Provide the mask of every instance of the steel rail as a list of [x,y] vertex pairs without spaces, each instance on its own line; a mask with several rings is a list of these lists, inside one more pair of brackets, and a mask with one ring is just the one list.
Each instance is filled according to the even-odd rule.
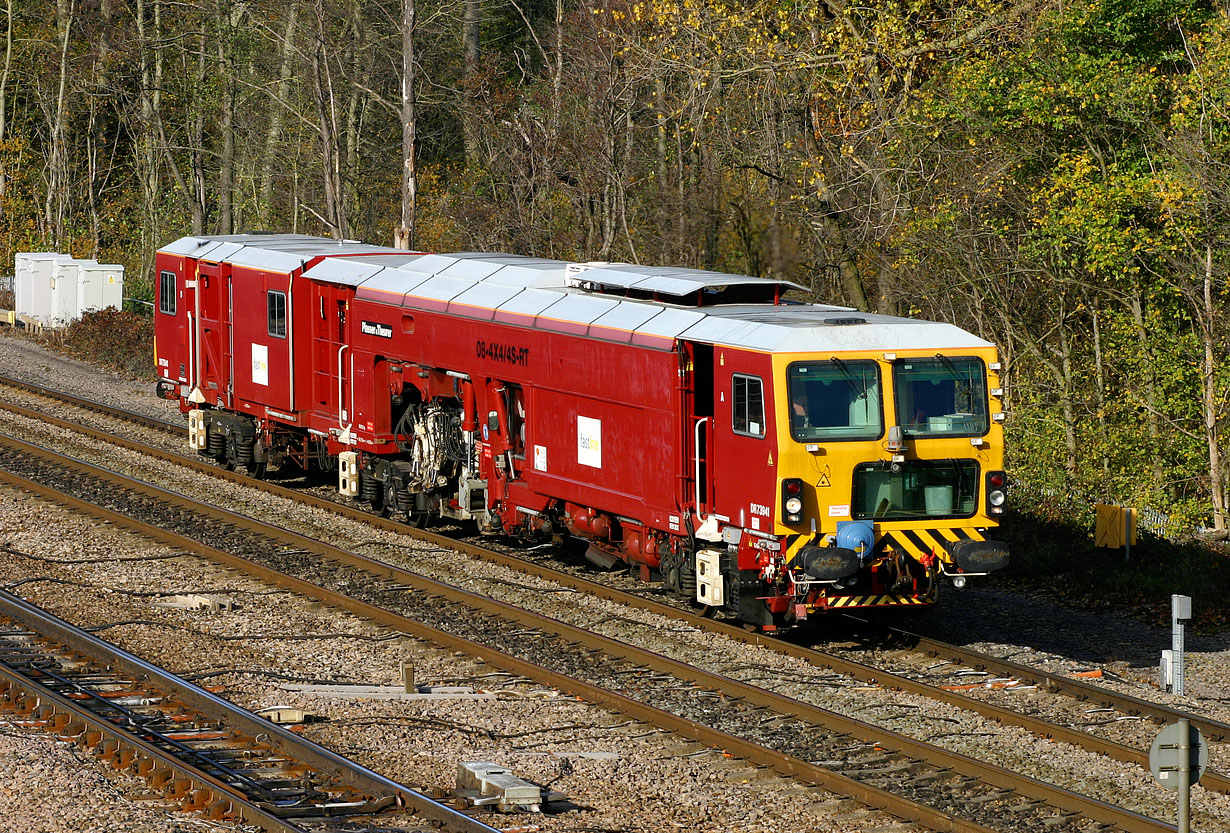
[[490,833],[495,829],[367,768],[180,677],[171,673],[65,621],[6,591],[0,589],[0,614],[24,623],[40,634],[92,658],[102,660],[105,665],[174,695],[175,699],[205,714],[224,716],[228,727],[250,735],[266,737],[272,746],[288,757],[334,776],[341,783],[369,794],[390,796],[403,806],[463,833]]
[[[676,660],[514,606],[448,585],[363,555],[353,553],[258,520],[243,516],[1,434],[0,445],[52,461],[56,464],[306,551],[474,610],[553,634],[570,642],[662,672],[755,704],[974,778],[982,782],[1118,828],[1128,833],[1157,833],[1176,830],[1172,825],[1069,790],[748,684],[684,664]],[[325,603],[341,607],[376,622],[481,657],[495,665],[711,745],[726,748],[741,756],[939,830],[976,830],[982,827],[928,807],[924,814],[914,802],[694,722],[602,688],[557,673],[471,641],[434,629],[382,608],[345,596],[242,558],[216,551],[206,556]],[[182,537],[143,523],[155,538],[183,547],[189,546]],[[108,511],[112,521],[136,528],[131,521]],[[62,503],[65,498],[42,486],[38,491]],[[90,513],[101,517],[100,508],[74,499],[78,506],[88,505]],[[7,472],[0,472],[5,481],[25,481]],[[208,548],[194,541],[190,549],[204,553]]]
[[[154,448],[15,405],[0,403],[1,409],[76,431],[168,462],[338,514],[374,526],[445,547],[588,594],[678,620],[690,626],[774,651],[865,682],[944,702],[1006,725],[1017,726],[1040,736],[1067,743],[1113,759],[1148,768],[1148,751],[1026,714],[830,653],[792,643],[780,637],[751,633],[738,626],[692,613],[657,601],[477,545],[413,527],[350,506],[224,469],[200,458]],[[911,648],[981,670],[988,669],[1078,700],[1098,703],[1130,715],[1142,715],[1161,722],[1188,719],[1212,740],[1230,740],[1230,724],[1120,693],[1087,682],[1036,669],[893,628]],[[1200,782],[1205,788],[1230,794],[1230,776],[1208,769]],[[42,395],[59,396],[58,392],[50,391]]]
[[[890,628],[891,632],[907,647],[938,658],[946,659],[980,670],[986,670],[1006,676],[1084,701],[1088,701],[1129,714],[1144,716],[1164,724],[1186,718],[1210,740],[1230,743],[1230,724],[1149,701],[1051,672],[950,644],[898,628]],[[1224,776],[1220,776],[1220,791],[1230,792],[1230,786]]]
[[54,399],[65,404],[150,428],[161,430],[173,435],[181,433],[184,429],[175,423],[80,397],[66,392],[44,387],[37,384],[0,375],[0,384],[40,396]]
[[[307,833],[304,829],[267,811],[230,786],[208,774],[189,767],[156,745],[99,718],[90,710],[55,692],[48,690],[8,667],[0,663],[0,691],[9,701],[16,701],[17,711],[27,713],[35,727],[61,733],[60,738],[69,739],[74,736],[65,732],[75,723],[80,724],[79,738],[87,731],[96,734],[94,746],[99,746],[105,737],[116,745],[112,753],[127,747],[144,759],[144,774],[155,776],[159,767],[175,775],[163,781],[182,780],[200,790],[208,791],[213,799],[226,805],[209,804],[211,814],[221,818],[239,818],[244,822],[271,833]],[[14,689],[21,693],[16,698],[12,693]]]
[[[221,718],[228,729],[266,739],[271,747],[288,758],[333,776],[341,784],[372,796],[389,797],[394,803],[458,833],[495,833],[496,829],[375,772],[172,673],[134,655],[47,612],[11,593],[0,589],[0,615],[25,624],[38,634],[152,687],[173,695],[174,699],[204,714]],[[241,804],[250,802],[237,790],[205,773],[180,765],[194,780],[207,782],[208,789],[224,791]],[[151,756],[158,747],[147,743],[133,743]],[[39,688],[37,698],[55,693]],[[129,734],[121,732],[128,743]]]

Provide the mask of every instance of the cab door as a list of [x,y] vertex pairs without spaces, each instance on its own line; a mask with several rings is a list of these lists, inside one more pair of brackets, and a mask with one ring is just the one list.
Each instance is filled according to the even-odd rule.
[[349,383],[353,359],[348,344],[346,325],[349,293],[334,284],[312,282],[311,287],[311,326],[310,333],[312,374],[312,409],[325,418],[327,423],[344,427],[352,420]]
[[727,348],[715,345],[714,390],[714,409],[711,470],[714,483],[713,511],[733,524],[755,532],[771,533],[776,512],[777,478],[776,432],[772,420],[772,365],[770,356]]
[[288,274],[249,270],[235,266],[232,271],[231,292],[235,370],[234,387],[238,407],[253,410],[246,402],[285,412],[294,413],[293,351],[292,344],[294,335],[291,308],[291,278]]
[[197,274],[200,355],[198,363],[200,377],[197,384],[208,401],[225,406],[230,406],[230,330],[229,263],[202,262],[198,264]]
[[192,331],[187,322],[190,309],[187,303],[191,296],[185,296],[184,281],[179,271],[185,268],[181,263],[159,262],[155,322],[157,372],[160,378],[186,386],[180,393],[185,396],[190,392],[189,384],[191,376],[191,345]]

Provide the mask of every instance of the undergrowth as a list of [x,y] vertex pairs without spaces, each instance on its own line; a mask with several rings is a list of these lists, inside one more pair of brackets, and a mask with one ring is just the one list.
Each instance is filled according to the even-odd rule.
[[1142,531],[1129,551],[1094,547],[1093,509],[1074,512],[1072,506],[1043,498],[1017,508],[1008,516],[999,533],[1011,546],[1011,564],[996,576],[1002,584],[1046,590],[1068,603],[1091,609],[1126,609],[1160,625],[1170,625],[1171,594],[1191,596],[1194,629],[1205,632],[1230,628],[1230,556],[1224,546],[1197,541],[1172,542]]
[[87,313],[64,329],[47,334],[42,338],[50,346],[75,358],[81,359],[134,378],[154,379],[153,356],[154,318],[136,313],[109,308],[101,311]]

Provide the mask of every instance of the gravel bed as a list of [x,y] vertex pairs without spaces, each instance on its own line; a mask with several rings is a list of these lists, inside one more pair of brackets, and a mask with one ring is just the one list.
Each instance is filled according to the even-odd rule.
[[[449,571],[440,578],[561,618],[617,638],[650,647],[688,663],[769,687],[784,694],[938,744],[954,751],[1004,766],[1152,816],[1165,817],[1170,814],[1171,795],[1155,784],[1147,773],[1080,750],[1049,742],[1012,727],[1002,727],[931,700],[844,684],[828,675],[800,672],[795,662],[762,649],[738,644],[714,635],[678,631],[677,626],[655,616],[577,594],[561,594],[549,584],[518,576],[500,568],[448,554]],[[1230,820],[1230,799],[1198,790],[1193,803],[1199,812]],[[370,544],[372,529],[332,516],[331,541],[349,547],[347,528]],[[422,569],[443,555],[438,552],[421,553],[412,548],[391,559]],[[287,514],[314,511],[276,497],[271,500],[291,504],[274,512],[285,524]],[[298,557],[306,577],[319,580],[320,567],[311,558]],[[102,453],[88,448],[89,444],[71,436],[63,438],[83,456]],[[268,512],[262,505],[271,496],[250,496],[249,514]],[[341,588],[360,596],[364,583],[348,575]],[[194,482],[174,484],[187,491],[210,485]],[[521,654],[533,646],[523,642],[508,647]],[[27,430],[67,433],[30,423]],[[453,630],[465,622],[449,621],[436,622]],[[541,663],[550,663],[550,651],[533,657]],[[216,489],[231,488],[246,491],[241,485],[213,484]],[[790,747],[793,753],[808,757],[808,749]],[[125,460],[111,459],[112,467],[125,468]],[[165,478],[173,467],[165,467],[154,474]],[[525,593],[536,585],[547,593]],[[414,615],[428,617],[432,611],[417,610]],[[130,507],[140,501],[122,498]],[[213,489],[207,497],[220,501]],[[111,451],[120,459],[128,453]],[[206,529],[199,537],[212,537]],[[987,813],[1000,808],[988,805]]]
[[74,395],[163,419],[174,418],[179,412],[175,404],[156,399],[154,395],[155,380],[152,375],[147,379],[136,380],[124,377],[75,359],[60,355],[43,347],[30,337],[16,334],[7,329],[0,329],[0,375],[36,384],[47,385]]
[[155,802],[141,799],[145,783],[134,777],[108,773],[74,747],[49,738],[12,729],[0,722],[0,833],[60,833],[65,830],[80,833],[184,833],[242,829],[171,813],[159,808]]
[[[1159,693],[1154,684],[1157,651],[1168,645],[1168,633],[1122,615],[1067,609],[1044,595],[1014,592],[979,583],[959,593],[949,590],[935,613],[908,624],[912,629],[1050,670],[1077,671],[1096,666],[1117,675],[1102,682],[1134,695],[1198,710],[1223,720],[1230,720],[1230,702],[1225,681],[1230,678],[1230,635],[1188,639],[1189,697],[1180,699]],[[205,489],[218,503],[249,506],[254,513],[348,546],[367,545],[363,551],[403,563],[412,569],[447,580],[482,571],[488,578],[467,578],[468,586],[523,602],[534,580],[486,565],[481,568],[461,555],[425,552],[403,537],[355,526],[330,515],[262,496],[258,497],[227,484],[208,483]],[[622,623],[629,619],[651,624],[655,642],[666,638],[717,666],[742,664],[752,667],[749,681],[798,678],[798,667],[758,651],[744,658],[713,647],[710,636],[670,634],[673,625],[641,613],[538,587],[544,597],[564,597],[557,615],[624,635]],[[1056,769],[1100,780],[1111,799],[1165,817],[1171,815],[1172,795],[1155,787],[1147,774],[1051,743],[1039,749],[1034,738],[1022,733],[1010,740],[1021,749],[1015,756],[1010,749],[995,754],[1024,759],[1042,769]],[[985,733],[1009,736],[1013,733],[965,714],[944,715],[932,701],[913,703],[900,694],[868,691],[817,675],[798,679],[795,684],[828,707],[881,723],[878,713],[922,712],[933,725],[914,728],[919,737],[943,733],[934,725],[954,721],[965,742]],[[92,390],[84,383],[73,392],[136,410],[142,397],[157,411],[163,407],[144,389],[135,400],[90,369]],[[1227,819],[1224,797],[1197,795],[1197,822],[1207,813],[1223,822]],[[13,374],[8,346],[13,338],[0,338],[0,372]],[[1025,692],[979,692],[977,696],[1004,698],[1010,705],[1031,696]],[[113,464],[119,453],[98,451]],[[19,350],[17,362],[25,362],[28,350]],[[907,730],[889,720],[884,724],[903,732]],[[42,380],[58,384],[59,375]],[[138,458],[130,463],[141,472]],[[979,751],[970,753],[995,760]]]
[[[344,613],[321,607],[103,525],[0,488],[0,545],[38,558],[0,552],[0,568],[24,597],[76,623],[94,627],[125,622],[100,633],[122,647],[203,684],[226,686],[223,695],[253,709],[282,705],[298,706],[326,719],[306,726],[304,734],[395,779],[442,795],[451,790],[458,761],[495,759],[525,777],[567,794],[577,809],[533,818],[543,831],[606,830],[855,831],[894,824],[890,816],[863,811],[825,792],[762,772],[529,682],[505,675],[479,663],[397,635]],[[496,700],[373,701],[357,698],[329,699],[281,688],[289,681],[396,685],[402,659],[410,659],[419,685],[466,685],[494,693]],[[232,602],[234,609],[213,612],[163,608],[156,604],[170,593],[200,593]],[[55,783],[77,771],[65,763],[42,777]],[[496,816],[486,820],[498,827],[525,824],[524,817]],[[82,765],[87,776],[98,777],[89,761]],[[54,542],[45,533],[57,529]]]

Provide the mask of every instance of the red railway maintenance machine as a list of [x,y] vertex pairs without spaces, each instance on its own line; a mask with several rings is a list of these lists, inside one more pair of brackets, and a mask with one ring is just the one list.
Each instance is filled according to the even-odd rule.
[[259,477],[278,470],[335,471],[340,493],[417,526],[438,519],[474,520],[481,531],[533,541],[584,538],[589,559],[606,567],[625,563],[674,592],[768,630],[827,611],[933,604],[943,576],[958,587],[1007,563],[1007,547],[986,537],[1004,511],[1003,417],[995,346],[951,325],[784,300],[795,283],[689,269],[559,261],[505,254],[422,254],[298,235],[185,236],[157,252],[156,360],[160,396],[178,401],[194,449]]

